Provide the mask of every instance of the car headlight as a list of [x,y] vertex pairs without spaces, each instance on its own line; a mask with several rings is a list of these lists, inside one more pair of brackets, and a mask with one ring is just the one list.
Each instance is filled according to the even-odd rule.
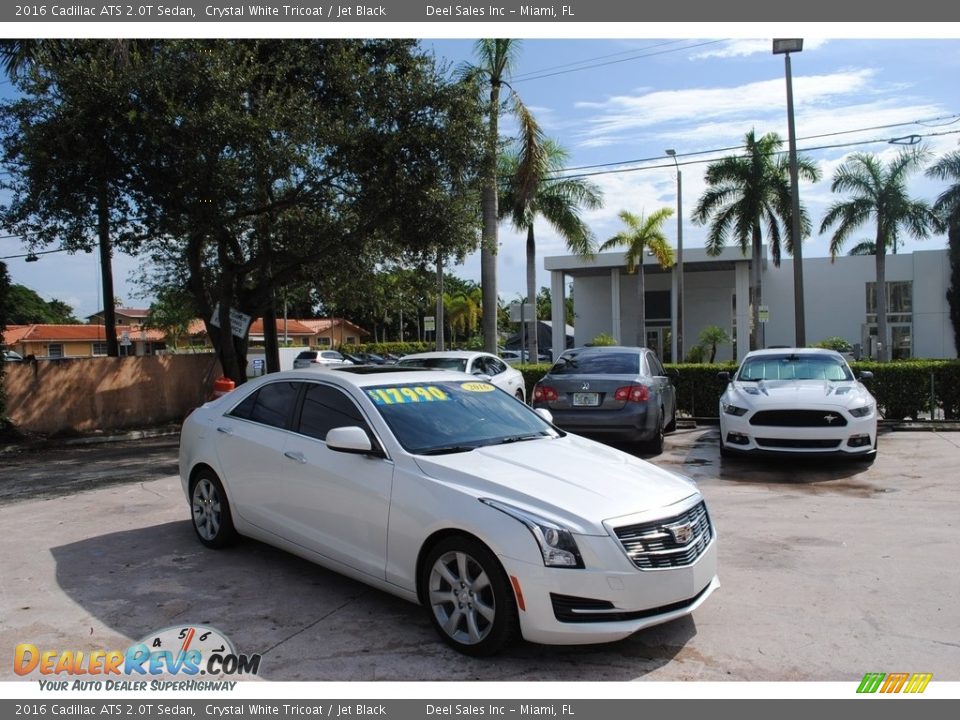
[[563,568],[583,568],[584,565],[572,532],[553,522],[526,511],[492,499],[482,498],[481,502],[506,514],[523,523],[530,531],[539,546],[545,566]]
[[854,408],[850,409],[849,412],[852,416],[857,418],[864,417],[870,414],[873,410],[873,404],[868,404],[862,407]]
[[736,406],[730,403],[725,402],[721,402],[721,407],[724,413],[727,414],[737,416],[742,416],[747,413],[747,409],[742,407]]

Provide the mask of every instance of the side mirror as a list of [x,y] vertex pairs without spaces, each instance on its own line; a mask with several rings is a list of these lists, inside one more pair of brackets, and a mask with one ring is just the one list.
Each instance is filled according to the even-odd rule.
[[534,411],[544,420],[549,423],[553,425],[553,418],[552,414],[548,409],[544,408],[536,408]]
[[725,382],[730,382],[731,377],[729,371],[722,371],[717,373],[717,378]]
[[858,379],[863,380],[871,380],[875,377],[872,371],[862,371],[859,375]]
[[373,454],[373,447],[370,439],[365,430],[356,426],[346,426],[330,429],[327,434],[325,442],[328,448],[335,451],[356,454]]

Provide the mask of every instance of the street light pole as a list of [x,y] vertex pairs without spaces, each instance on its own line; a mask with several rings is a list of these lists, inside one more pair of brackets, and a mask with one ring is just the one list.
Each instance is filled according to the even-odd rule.
[[666,149],[666,154],[674,159],[677,177],[677,303],[676,326],[676,356],[672,361],[676,363],[682,363],[684,359],[683,344],[683,311],[684,289],[683,258],[683,236],[682,232],[683,226],[682,199],[682,175],[674,149]]
[[797,347],[806,347],[803,277],[802,242],[800,227],[800,210],[798,180],[798,165],[796,143],[795,116],[793,98],[790,52],[802,52],[803,39],[773,39],[773,54],[784,54],[787,101],[790,183],[791,181],[791,236],[793,243],[795,321],[795,343]]

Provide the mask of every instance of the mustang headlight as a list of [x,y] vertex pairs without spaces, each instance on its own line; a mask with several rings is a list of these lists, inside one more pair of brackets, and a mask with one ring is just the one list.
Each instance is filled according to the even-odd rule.
[[583,562],[573,535],[569,530],[551,521],[524,510],[487,498],[482,498],[481,502],[506,514],[523,523],[530,531],[539,546],[545,567],[584,568]]
[[730,403],[725,402],[721,402],[721,407],[724,413],[727,414],[737,416],[742,416],[747,413],[747,409],[742,407],[736,406]]
[[861,418],[869,415],[873,410],[873,404],[868,404],[861,407],[849,409],[849,413],[854,417]]

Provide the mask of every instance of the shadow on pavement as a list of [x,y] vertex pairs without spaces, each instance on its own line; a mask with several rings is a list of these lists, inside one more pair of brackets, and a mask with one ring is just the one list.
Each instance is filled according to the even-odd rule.
[[494,659],[481,660],[465,657],[446,647],[437,637],[422,608],[376,590],[267,545],[249,540],[224,551],[207,550],[196,541],[189,521],[179,521],[127,531],[104,534],[53,548],[57,583],[70,598],[109,627],[134,640],[171,625],[209,624],[225,633],[241,654],[263,653],[260,677],[280,681],[470,680],[493,681],[558,680],[628,680],[643,676],[679,656],[697,662],[706,661],[684,646],[696,635],[696,625],[690,617],[640,632],[619,643],[589,646],[543,646],[519,642]]

